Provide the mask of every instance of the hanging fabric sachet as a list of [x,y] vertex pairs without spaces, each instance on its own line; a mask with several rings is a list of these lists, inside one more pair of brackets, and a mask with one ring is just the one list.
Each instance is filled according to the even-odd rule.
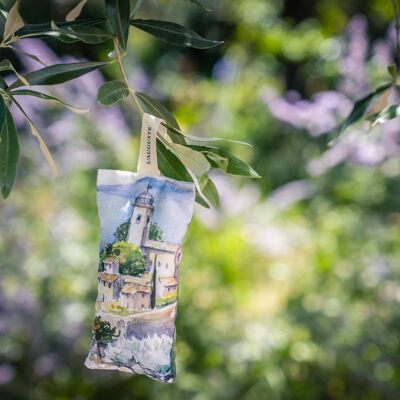
[[97,180],[97,199],[100,223],[100,259],[98,273],[98,293],[90,349],[85,364],[88,368],[117,370],[144,375],[163,382],[173,382],[175,378],[175,320],[177,308],[178,282],[178,267],[182,257],[182,240],[192,216],[195,196],[194,183],[183,182],[160,176],[157,164],[156,138],[158,132],[166,134],[161,120],[148,114],[143,114],[140,150],[137,173],[112,170],[99,170]]

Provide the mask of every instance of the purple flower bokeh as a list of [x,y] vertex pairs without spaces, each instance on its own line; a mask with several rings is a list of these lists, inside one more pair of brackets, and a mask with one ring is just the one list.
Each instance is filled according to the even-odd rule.
[[[269,88],[263,91],[262,98],[272,115],[279,120],[298,129],[304,130],[310,135],[314,137],[332,132],[349,113],[355,101],[368,93],[375,85],[371,83],[371,65],[384,70],[388,64],[393,63],[394,27],[389,28],[386,40],[378,40],[373,43],[370,51],[368,42],[367,21],[364,16],[354,16],[349,24],[344,43],[344,51],[338,62],[340,77],[335,91],[327,91],[316,93],[310,100],[304,99],[296,92],[290,91],[281,96]],[[342,138],[318,158],[314,159],[309,163],[308,170],[311,175],[320,175],[336,165],[348,161],[355,163],[367,165],[376,165],[391,157],[398,157],[400,150],[400,129],[396,120],[391,121],[376,127],[370,132],[367,122],[362,129],[351,127]],[[391,100],[397,100],[394,93]],[[371,50],[371,57],[368,63],[368,57]]]

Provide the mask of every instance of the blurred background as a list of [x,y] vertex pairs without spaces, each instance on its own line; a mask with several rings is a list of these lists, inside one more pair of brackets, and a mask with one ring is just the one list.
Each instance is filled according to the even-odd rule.
[[[223,45],[207,51],[171,47],[136,29],[131,35],[125,63],[132,86],[159,99],[172,111],[186,132],[250,141],[254,149],[233,145],[232,149],[264,176],[258,181],[214,175],[222,200],[221,210],[206,210],[198,205],[184,245],[177,324],[177,383],[167,385],[122,373],[91,371],[83,366],[90,339],[96,293],[99,230],[96,206],[95,178],[97,168],[136,170],[139,118],[128,103],[105,109],[96,104],[96,90],[105,80],[118,76],[113,68],[91,74],[50,91],[75,105],[92,108],[89,114],[80,116],[29,98],[24,103],[46,139],[60,168],[60,177],[52,178],[46,163],[17,110],[13,110],[21,131],[21,157],[16,186],[8,201],[0,201],[0,399],[8,399],[150,399],[239,400],[268,399],[398,399],[400,395],[400,210],[400,129],[397,120],[368,132],[368,126],[358,124],[337,144],[328,148],[326,134],[350,111],[352,102],[388,79],[386,65],[393,62],[393,20],[390,1],[374,0],[214,0],[204,1],[213,11],[209,14],[185,0],[145,0],[138,17],[172,20],[186,25],[205,37],[226,41]],[[64,44],[50,40],[25,40],[18,45],[48,62],[104,59],[110,49],[105,45]],[[22,14],[27,23],[62,19],[75,2],[22,0]],[[91,0],[82,16],[103,15],[102,2]],[[23,57],[18,61],[22,71],[41,67]],[[1,57],[12,57],[3,51]]]

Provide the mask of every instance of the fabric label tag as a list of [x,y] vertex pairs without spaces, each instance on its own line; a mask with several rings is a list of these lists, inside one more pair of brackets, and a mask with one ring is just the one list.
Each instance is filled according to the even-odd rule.
[[141,175],[154,176],[160,176],[160,172],[158,168],[157,157],[157,133],[161,127],[161,123],[163,120],[152,115],[145,113],[144,112],[142,122],[140,148],[137,169],[137,173]]

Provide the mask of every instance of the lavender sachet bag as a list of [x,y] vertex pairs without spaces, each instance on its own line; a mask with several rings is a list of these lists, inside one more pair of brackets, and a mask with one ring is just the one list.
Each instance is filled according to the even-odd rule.
[[144,375],[163,382],[173,382],[175,378],[175,320],[177,309],[178,287],[178,271],[182,256],[182,240],[192,217],[195,192],[194,184],[159,176],[156,155],[156,136],[161,120],[145,113],[143,120],[140,154],[137,173],[112,170],[99,170],[97,181],[97,199],[100,224],[100,259],[97,278],[98,292],[90,349],[85,364],[88,368],[117,370]]

